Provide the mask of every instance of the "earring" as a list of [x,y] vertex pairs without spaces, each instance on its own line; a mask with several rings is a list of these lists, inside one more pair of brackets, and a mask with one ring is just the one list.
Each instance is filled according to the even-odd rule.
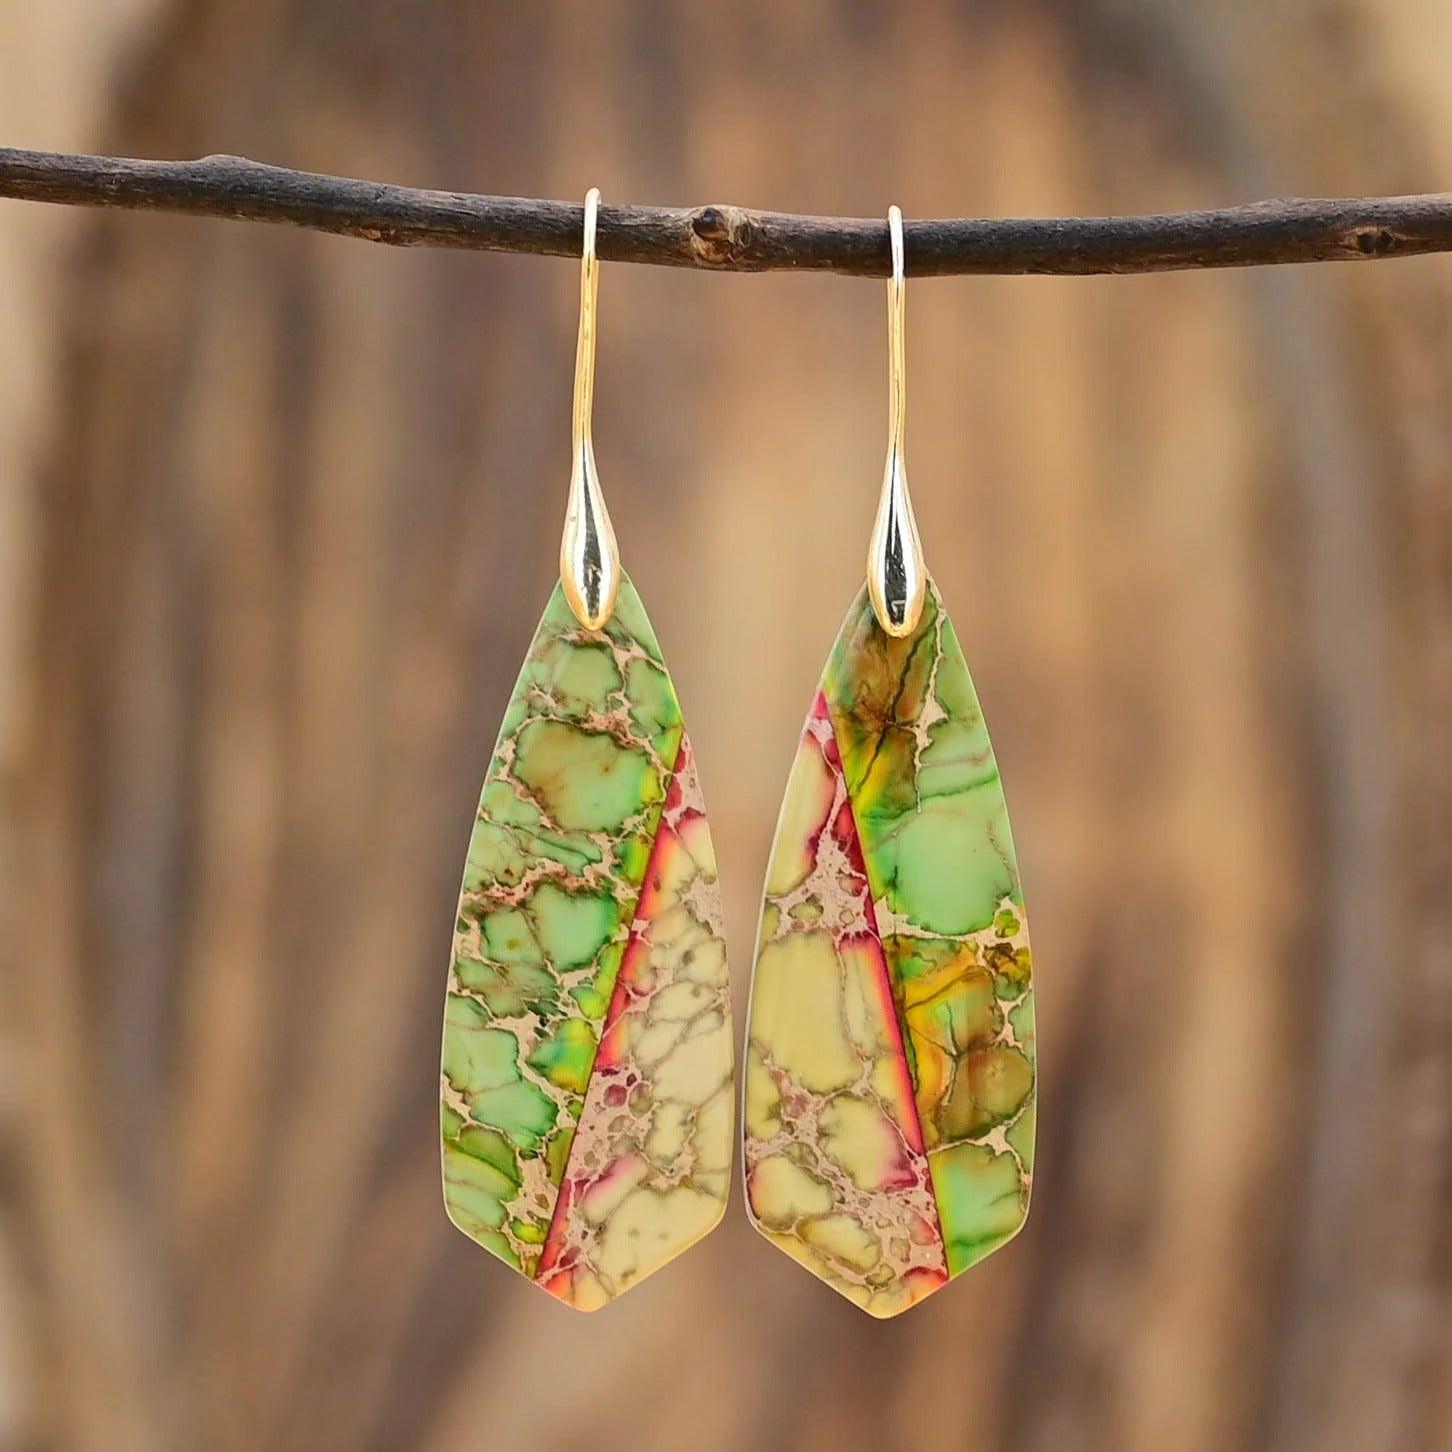
[[887,1318],[905,1310],[1007,1241],[1021,1227],[1028,1209],[1034,1142],[1035,1053],[1030,953],[1016,861],[995,759],[957,637],[924,564],[903,466],[905,273],[901,213],[890,209],[890,437],[881,498],[871,539],[866,580],[830,653],[790,774],[767,874],[754,971],[744,1078],[744,1163],[749,1214],[762,1234],[868,1313]]
[[720,903],[711,838],[676,693],[639,597],[623,569],[596,472],[591,435],[598,268],[595,247],[598,190],[585,203],[571,482],[560,560],[561,578],[547,605],[506,712],[474,822],[457,913],[442,1044],[441,1102],[444,1199],[450,1219],[469,1237],[573,1307],[593,1310],[637,1283],[713,1228],[724,1211],[732,1143],[732,1047]]

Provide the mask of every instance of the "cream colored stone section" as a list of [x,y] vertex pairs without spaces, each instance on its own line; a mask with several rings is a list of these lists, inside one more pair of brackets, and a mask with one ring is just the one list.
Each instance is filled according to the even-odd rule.
[[677,772],[681,799],[669,801],[661,819],[661,849],[654,853],[602,1043],[567,1166],[561,1204],[537,1277],[542,1285],[581,1310],[597,1309],[682,1252],[720,1222],[728,1194],[734,1121],[729,984],[716,865],[694,762],[684,738]]

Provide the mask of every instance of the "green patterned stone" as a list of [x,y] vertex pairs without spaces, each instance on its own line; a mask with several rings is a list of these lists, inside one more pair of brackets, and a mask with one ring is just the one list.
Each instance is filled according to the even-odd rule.
[[1003,1243],[1025,1222],[1032,1180],[1036,1079],[1030,948],[1018,872],[996,761],[963,655],[934,584],[928,580],[922,618],[906,637],[890,637],[880,628],[865,587],[852,605],[831,653],[799,744],[767,870],[743,1077],[747,1208],[764,1236],[874,1317],[898,1316]]
[[559,586],[551,596],[511,698],[480,799],[459,901],[443,1041],[441,1093],[445,1199],[450,1216],[465,1233],[517,1268],[532,1274],[548,1231],[614,986],[682,738],[681,712],[652,630],[631,581],[623,579],[613,616],[601,632],[579,626]]
[[951,1274],[966,1268],[1015,1233],[1026,1215],[1031,1183],[1035,1105],[1035,1065],[1030,952],[1017,862],[1000,777],[979,701],[952,624],[930,580],[921,621],[908,637],[895,640],[880,629],[864,589],[850,610],[822,677],[888,960]]

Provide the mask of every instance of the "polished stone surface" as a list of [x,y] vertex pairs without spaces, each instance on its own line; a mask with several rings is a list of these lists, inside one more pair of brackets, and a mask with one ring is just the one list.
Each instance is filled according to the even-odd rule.
[[712,1229],[724,1209],[732,1132],[730,1019],[715,862],[694,766],[673,686],[637,594],[626,578],[610,620],[600,632],[579,626],[558,586],[541,621],[504,719],[473,829],[459,902],[444,1028],[441,1083],[444,1191],[449,1216],[466,1235],[579,1310],[596,1309]]
[[748,1209],[761,1232],[871,1314],[888,1317],[906,1309],[1013,1236],[1026,1217],[1032,1176],[1036,1075],[1029,943],[1017,867],[996,761],[956,635],[931,581],[922,618],[912,635],[896,640],[881,631],[864,590],[854,603],[831,654],[793,766],[769,869],[757,954],[745,1072],[745,1149]]

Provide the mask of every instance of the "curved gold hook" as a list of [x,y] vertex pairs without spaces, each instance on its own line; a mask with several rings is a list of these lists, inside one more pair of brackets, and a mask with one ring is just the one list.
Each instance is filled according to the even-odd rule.
[[567,600],[578,621],[588,629],[599,630],[608,622],[618,594],[621,572],[618,546],[598,478],[593,451],[592,433],[598,276],[595,236],[600,192],[594,187],[586,193],[582,247],[580,310],[572,415],[572,463],[570,487],[560,555],[561,581]]
[[905,353],[905,263],[902,214],[895,204],[888,212],[892,267],[888,288],[890,364],[889,442],[880,499],[869,547],[867,571],[869,593],[878,622],[887,634],[899,638],[911,634],[920,620],[926,594],[926,570],[921,541],[911,507],[904,462],[906,372]]

